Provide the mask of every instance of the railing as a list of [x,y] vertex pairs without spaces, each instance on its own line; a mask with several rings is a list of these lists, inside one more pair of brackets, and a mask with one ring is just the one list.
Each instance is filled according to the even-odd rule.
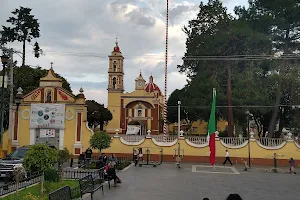
[[192,143],[201,145],[199,144],[206,144],[207,142],[207,137],[205,136],[186,136],[185,138],[191,142]]
[[127,135],[123,134],[125,135],[120,135],[125,141],[130,142],[138,142],[144,139],[145,137],[145,135]]
[[102,170],[100,169],[96,169],[92,170],[92,169],[90,170],[83,170],[77,171],[79,170],[67,171],[63,171],[63,178],[66,179],[76,179],[76,180],[84,177],[88,175],[92,175],[94,177],[98,175],[99,174],[99,170]]
[[179,136],[169,136],[171,135],[167,136],[166,135],[165,141],[163,135],[151,135],[152,139],[153,138],[158,142],[171,142],[175,141],[178,137]]
[[231,146],[239,146],[245,143],[248,139],[248,138],[232,137],[223,137],[219,139],[223,141],[221,142],[224,142],[226,145]]
[[19,185],[15,182],[11,182],[0,186],[0,196],[2,196],[10,193],[16,191],[17,187],[17,185],[19,189],[25,188],[32,185],[40,182],[41,178],[41,174],[37,173],[39,174],[32,175],[29,177],[25,179],[20,182],[19,181]]
[[269,147],[275,147],[281,145],[284,141],[285,143],[285,139],[279,138],[259,138],[258,141],[261,145]]

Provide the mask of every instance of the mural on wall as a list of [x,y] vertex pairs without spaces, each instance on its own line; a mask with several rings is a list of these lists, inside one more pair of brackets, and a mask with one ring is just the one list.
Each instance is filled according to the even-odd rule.
[[59,89],[58,92],[59,94],[63,100],[68,100],[68,96],[61,91]]
[[65,121],[65,104],[31,104],[30,126],[30,128],[43,128],[60,129],[64,129],[65,124],[64,119]]

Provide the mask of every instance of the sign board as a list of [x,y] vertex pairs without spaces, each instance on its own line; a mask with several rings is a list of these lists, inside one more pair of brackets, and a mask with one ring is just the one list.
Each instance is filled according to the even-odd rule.
[[134,125],[127,125],[127,129],[126,134],[131,135],[138,135],[140,130],[140,126]]
[[40,138],[50,138],[55,137],[55,129],[40,129]]
[[65,125],[65,104],[31,104],[30,123],[30,128],[47,129],[64,129]]

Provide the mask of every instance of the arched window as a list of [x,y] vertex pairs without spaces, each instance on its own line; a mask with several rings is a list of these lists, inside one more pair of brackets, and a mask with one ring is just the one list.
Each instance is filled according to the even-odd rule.
[[117,65],[116,61],[114,61],[113,66],[113,71],[116,72],[117,70]]
[[47,90],[46,93],[46,102],[52,102],[52,91],[51,90]]
[[116,77],[113,77],[112,81],[113,83],[113,89],[116,89]]

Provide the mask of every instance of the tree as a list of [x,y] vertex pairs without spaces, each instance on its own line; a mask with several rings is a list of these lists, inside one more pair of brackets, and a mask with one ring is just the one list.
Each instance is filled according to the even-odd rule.
[[95,132],[90,139],[90,145],[93,149],[97,149],[101,152],[104,148],[105,149],[109,148],[112,141],[112,137],[108,134],[105,132],[101,131],[99,132]]
[[108,122],[112,120],[112,115],[110,111],[106,108],[105,108],[103,104],[100,104],[93,100],[87,100],[86,102],[88,111],[87,115],[87,119],[90,127],[95,127],[99,125],[100,125],[100,130],[103,131],[104,127]]
[[[25,53],[26,41],[30,43],[34,38],[39,38],[40,36],[40,31],[39,26],[38,19],[36,19],[34,15],[31,14],[32,9],[20,6],[20,8],[13,11],[12,12],[13,16],[8,18],[7,22],[11,24],[11,26],[2,26],[3,31],[2,29],[0,32],[1,36],[1,45],[5,44],[9,42],[13,42],[17,41],[22,42],[22,66],[25,66]],[[41,50],[37,42],[34,46],[35,56],[38,57]]]
[[[300,17],[299,13],[300,13],[299,1],[295,0],[251,0],[247,9],[244,7],[236,7],[235,11],[239,18],[247,22],[253,29],[269,34],[269,38],[272,40],[273,48],[276,51],[282,52],[285,54],[290,54],[299,51],[300,43]],[[282,71],[279,76],[275,81],[276,86],[277,90],[276,90],[274,98],[275,104],[269,124],[268,131],[269,136],[273,136],[275,125],[278,118],[278,114],[280,109],[279,105],[286,95],[287,94],[283,94],[287,91],[282,85],[283,81],[280,81],[281,77],[285,77],[284,71],[287,71],[283,68],[287,68],[290,62],[286,61],[285,63],[278,63],[274,67],[272,71],[275,72]],[[280,123],[280,133],[284,123]]]
[[68,149],[66,148],[62,149],[64,150],[59,150],[58,153],[58,159],[57,159],[60,176],[61,181],[63,177],[62,171],[63,172],[62,168],[63,164],[69,160],[71,156],[71,155]]
[[23,163],[24,167],[28,170],[32,172],[37,171],[42,173],[42,175],[40,193],[43,194],[44,188],[43,189],[44,181],[44,172],[47,170],[52,168],[54,163],[56,162],[58,157],[58,153],[57,149],[52,148],[44,144],[38,144],[30,147],[24,158]]
[[[239,75],[247,73],[247,68],[254,65],[252,61],[231,61],[205,60],[197,59],[198,55],[230,56],[233,55],[253,55],[267,53],[271,47],[271,42],[265,34],[251,29],[248,23],[241,20],[235,19],[227,13],[226,9],[219,0],[211,0],[205,5],[201,2],[200,9],[197,19],[189,21],[188,27],[184,27],[184,31],[187,35],[186,50],[185,56],[183,64],[178,66],[180,71],[186,73],[190,80],[186,87],[186,94],[188,105],[193,104],[194,106],[203,107],[197,111],[198,119],[209,120],[210,107],[204,108],[211,104],[211,94],[212,88],[217,88],[217,104],[220,105],[228,104],[227,114],[224,109],[217,109],[218,116],[222,118],[227,118],[230,125],[228,135],[233,136],[233,121],[237,122],[237,120],[233,120],[233,113],[239,115],[244,115],[244,111],[240,110],[233,111],[231,101],[235,100],[234,103],[238,103],[243,101],[243,96],[239,96],[235,95],[234,91],[244,90],[244,86],[236,84],[239,81],[236,79],[244,79]],[[260,65],[260,62],[255,62],[256,65]]]

